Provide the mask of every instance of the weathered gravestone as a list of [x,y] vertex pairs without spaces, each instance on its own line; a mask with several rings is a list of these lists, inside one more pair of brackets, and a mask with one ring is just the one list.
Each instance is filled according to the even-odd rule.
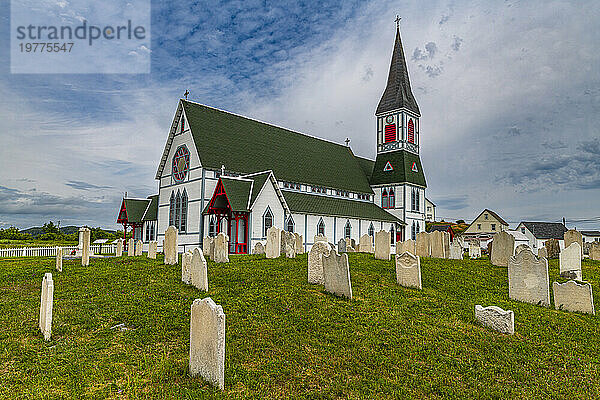
[[544,243],[545,249],[546,247],[548,259],[554,259],[559,257],[560,252],[560,248],[559,241],[556,239],[549,239]]
[[[520,252],[524,250],[528,250],[532,251],[528,244],[519,244],[515,249],[514,255],[516,255]],[[538,256],[539,258],[539,255]]]
[[590,246],[589,257],[590,259],[596,261],[600,261],[600,242],[595,242]]
[[229,262],[229,244],[228,240],[229,240],[228,236],[221,232],[214,238],[214,263],[225,263]]
[[116,257],[121,257],[123,252],[123,240],[119,239],[116,246]]
[[583,238],[581,233],[576,230],[572,229],[573,230],[569,230],[564,233],[564,246],[565,248],[569,247],[572,243],[576,243],[579,244],[581,252],[581,256],[579,257],[583,258]]
[[450,247],[451,243],[450,238],[450,233],[448,232],[442,232],[443,234],[444,254],[444,258],[448,259],[450,256]]
[[589,256],[590,253],[590,249],[592,245],[592,242],[584,242],[583,245],[583,254]]
[[337,252],[341,254],[342,253],[346,252],[347,246],[346,242],[343,238],[339,240],[337,246]]
[[327,244],[328,240],[327,237],[321,234],[317,234],[319,235],[315,235],[314,238],[313,243],[315,243],[319,241],[326,242]]
[[544,306],[549,306],[550,302],[548,270],[548,264],[547,260],[543,258],[539,259],[529,250],[525,250],[514,256],[509,257],[508,267],[509,295],[510,298],[516,300]]
[[177,229],[173,226],[169,226],[165,233],[165,237],[163,243],[164,263],[167,265],[174,265],[178,264],[178,233]]
[[430,238],[431,246],[431,257],[436,258],[445,258],[444,249],[444,237],[443,232],[439,231],[434,231],[429,234]]
[[506,311],[496,306],[483,307],[480,305],[475,305],[475,317],[481,324],[499,332],[506,334],[514,334],[514,313],[511,309]]
[[312,245],[311,249],[308,254],[308,282],[314,284],[323,284],[323,255],[329,255],[331,248],[329,244],[322,241],[318,241]]
[[143,252],[143,242],[140,240],[138,240],[135,245],[135,255],[138,256],[142,256]]
[[481,251],[480,242],[477,240],[471,240],[469,243],[469,258],[473,259],[474,258],[480,258],[481,256]]
[[493,245],[492,241],[489,241],[487,245],[487,253],[489,257],[491,257],[492,249],[492,245]]
[[396,243],[396,254],[401,254],[408,251],[409,252],[414,255],[416,254],[416,244],[414,240],[410,239],[409,239],[402,242],[400,242],[400,241]]
[[288,243],[286,243],[285,252],[285,257],[288,258],[295,258],[296,255],[295,250],[295,246],[292,245]]
[[355,242],[352,238],[351,240],[346,240],[346,252],[355,252],[356,250],[355,246]]
[[[559,310],[563,310],[595,314],[593,299],[592,288],[591,284],[587,283],[578,283],[572,280],[561,284],[557,282],[553,282],[553,288],[555,308]],[[575,241],[573,244],[577,244]]]
[[[284,254],[288,258],[295,258],[295,237],[293,233],[285,231],[281,231],[281,253]],[[287,248],[291,246],[291,250]]]
[[375,237],[374,256],[375,259],[384,260],[390,260],[391,246],[391,239],[390,232],[385,231],[381,230],[381,231],[375,233]]
[[215,304],[212,298],[208,297],[203,299],[195,299],[191,307],[190,337],[189,369],[192,376],[201,376],[210,383],[222,390],[224,386],[225,339],[225,315],[221,306]]
[[567,279],[573,279],[581,281],[582,280],[581,261],[581,248],[578,242],[572,242],[569,246],[562,250],[559,255],[560,272],[560,276]]
[[63,251],[63,249],[59,247],[57,247],[56,250],[56,270],[60,272],[62,272]]
[[253,254],[257,254],[260,255],[265,254],[265,250],[264,246],[261,242],[257,242],[253,250]]
[[82,266],[87,266],[89,265],[90,253],[90,244],[91,238],[90,229],[88,228],[82,228],[81,227],[80,232],[82,235],[82,256],[81,260]]
[[509,258],[514,255],[514,247],[515,239],[512,235],[508,233],[503,231],[495,234],[493,238],[493,242],[491,254],[491,263],[496,266],[502,266],[507,267]]
[[151,259],[156,259],[157,251],[157,242],[155,241],[150,241],[149,244],[148,250],[147,257]]
[[372,237],[366,234],[365,234],[360,237],[359,242],[359,248],[360,252],[369,253],[373,253],[373,248]]
[[51,273],[45,273],[42,283],[41,292],[41,299],[39,319],[39,327],[46,341],[50,340],[52,328],[53,306],[53,288],[54,290],[52,275]]
[[189,250],[182,255],[181,272],[181,280],[186,284],[190,284],[191,282],[191,266],[193,254],[190,250]]
[[540,247],[538,250],[538,255],[537,253],[538,258],[539,258],[543,257],[547,259],[548,258],[548,254],[546,248],[544,247]]
[[211,258],[211,248],[213,245],[213,238],[206,235],[203,239],[203,246],[202,244],[203,255],[207,258]]
[[346,253],[338,254],[334,249],[327,255],[323,255],[323,279],[325,290],[338,296],[343,296],[349,299],[352,299],[352,291],[349,268],[348,257]]
[[280,229],[273,226],[267,230],[266,254],[266,258],[278,258],[281,254],[281,241],[282,233]]
[[396,266],[396,271],[397,283],[401,286],[422,289],[420,263],[420,258],[407,251],[395,256]]
[[295,242],[294,240],[295,248],[295,253],[298,254],[303,254],[304,252],[303,239],[302,235],[298,234],[299,233],[294,233]]
[[416,243],[415,247],[416,255],[420,257],[430,257],[431,253],[430,236],[427,232],[419,232],[416,236]]
[[460,244],[458,241],[454,241],[451,245],[450,247],[450,251],[449,256],[450,259],[459,260],[463,259],[463,250]]
[[208,291],[207,263],[202,251],[196,247],[193,252],[191,261],[190,266],[191,284],[197,288],[204,291]]
[[134,256],[135,254],[135,242],[133,238],[129,238],[127,246],[128,246],[127,253],[128,256]]

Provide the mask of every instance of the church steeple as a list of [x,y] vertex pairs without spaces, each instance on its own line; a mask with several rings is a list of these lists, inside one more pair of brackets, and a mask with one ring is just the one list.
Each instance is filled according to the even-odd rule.
[[400,36],[399,26],[397,26],[397,30],[392,58],[386,88],[383,94],[376,111],[376,115],[404,108],[420,116],[419,107],[412,93],[404,53]]

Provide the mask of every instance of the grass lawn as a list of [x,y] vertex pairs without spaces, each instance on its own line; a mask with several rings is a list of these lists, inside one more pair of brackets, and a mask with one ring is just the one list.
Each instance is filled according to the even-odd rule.
[[[422,259],[422,291],[396,286],[393,262],[376,261],[366,254],[349,254],[354,300],[348,301],[323,292],[322,287],[306,283],[307,258],[267,260],[258,256],[231,256],[230,264],[209,264],[209,294],[180,282],[180,266],[163,266],[160,261],[139,257],[93,260],[87,269],[65,259],[62,273],[54,272],[54,258],[0,259],[0,398],[275,398],[600,398],[600,317],[535,306],[508,300],[507,269],[492,266],[486,259],[472,261]],[[210,296],[226,313],[225,392],[218,392],[201,379],[188,376],[189,328],[190,307],[193,299]],[[506,336],[479,326],[474,319],[474,304],[494,305],[515,311],[515,336]],[[52,340],[45,343],[37,326],[43,273],[53,272],[55,289]],[[583,276],[599,292],[600,262],[583,262]],[[550,283],[559,278],[557,260],[550,261]],[[110,328],[123,322],[127,330]]]

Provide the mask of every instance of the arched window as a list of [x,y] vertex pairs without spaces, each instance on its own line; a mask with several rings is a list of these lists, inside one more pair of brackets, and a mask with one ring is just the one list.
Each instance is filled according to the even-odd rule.
[[396,124],[389,124],[385,126],[385,143],[396,141]]
[[173,191],[172,191],[170,199],[169,212],[169,226],[175,226],[175,196]]
[[181,202],[181,196],[179,190],[175,198],[175,221],[174,225],[178,230],[180,226],[180,222]]
[[394,225],[391,225],[390,230],[390,242],[391,244],[395,244],[395,229]]
[[267,230],[273,226],[273,215],[269,207],[268,206],[263,216],[263,236],[266,237],[267,235]]
[[287,231],[291,233],[295,232],[294,231],[294,221],[292,217],[290,216],[287,221],[286,228]]
[[372,237],[374,237],[374,227],[372,222],[371,222],[369,227],[368,230],[368,235]]
[[351,236],[351,230],[352,228],[349,220],[347,220],[347,222],[345,226],[344,235],[345,238],[350,238]]
[[388,208],[388,197],[387,190],[385,189],[383,189],[382,196],[382,208]]
[[181,199],[180,222],[179,232],[186,232],[187,226],[187,216],[188,202],[188,198],[186,190],[184,189]]
[[415,211],[420,211],[420,193],[419,189],[415,189]]
[[318,223],[317,228],[317,234],[320,235],[318,234],[325,236],[325,225],[323,219],[321,218]]
[[388,208],[395,208],[395,197],[394,190],[392,189],[390,189],[388,196]]
[[414,128],[414,124],[412,119],[409,119],[408,126],[408,142],[411,143],[415,143]]
[[411,229],[411,236],[412,240],[416,240],[417,228],[419,226],[417,226],[415,221],[414,220]]
[[217,225],[216,218],[213,216],[211,216],[209,220],[209,236],[212,237],[216,236],[217,234]]

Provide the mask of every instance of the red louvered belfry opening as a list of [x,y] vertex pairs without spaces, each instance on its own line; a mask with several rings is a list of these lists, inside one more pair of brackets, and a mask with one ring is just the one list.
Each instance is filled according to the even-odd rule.
[[408,141],[409,143],[413,143],[415,142],[414,137],[414,124],[412,119],[409,119],[408,126]]
[[396,125],[394,124],[390,124],[385,126],[385,143],[392,142],[396,140]]

